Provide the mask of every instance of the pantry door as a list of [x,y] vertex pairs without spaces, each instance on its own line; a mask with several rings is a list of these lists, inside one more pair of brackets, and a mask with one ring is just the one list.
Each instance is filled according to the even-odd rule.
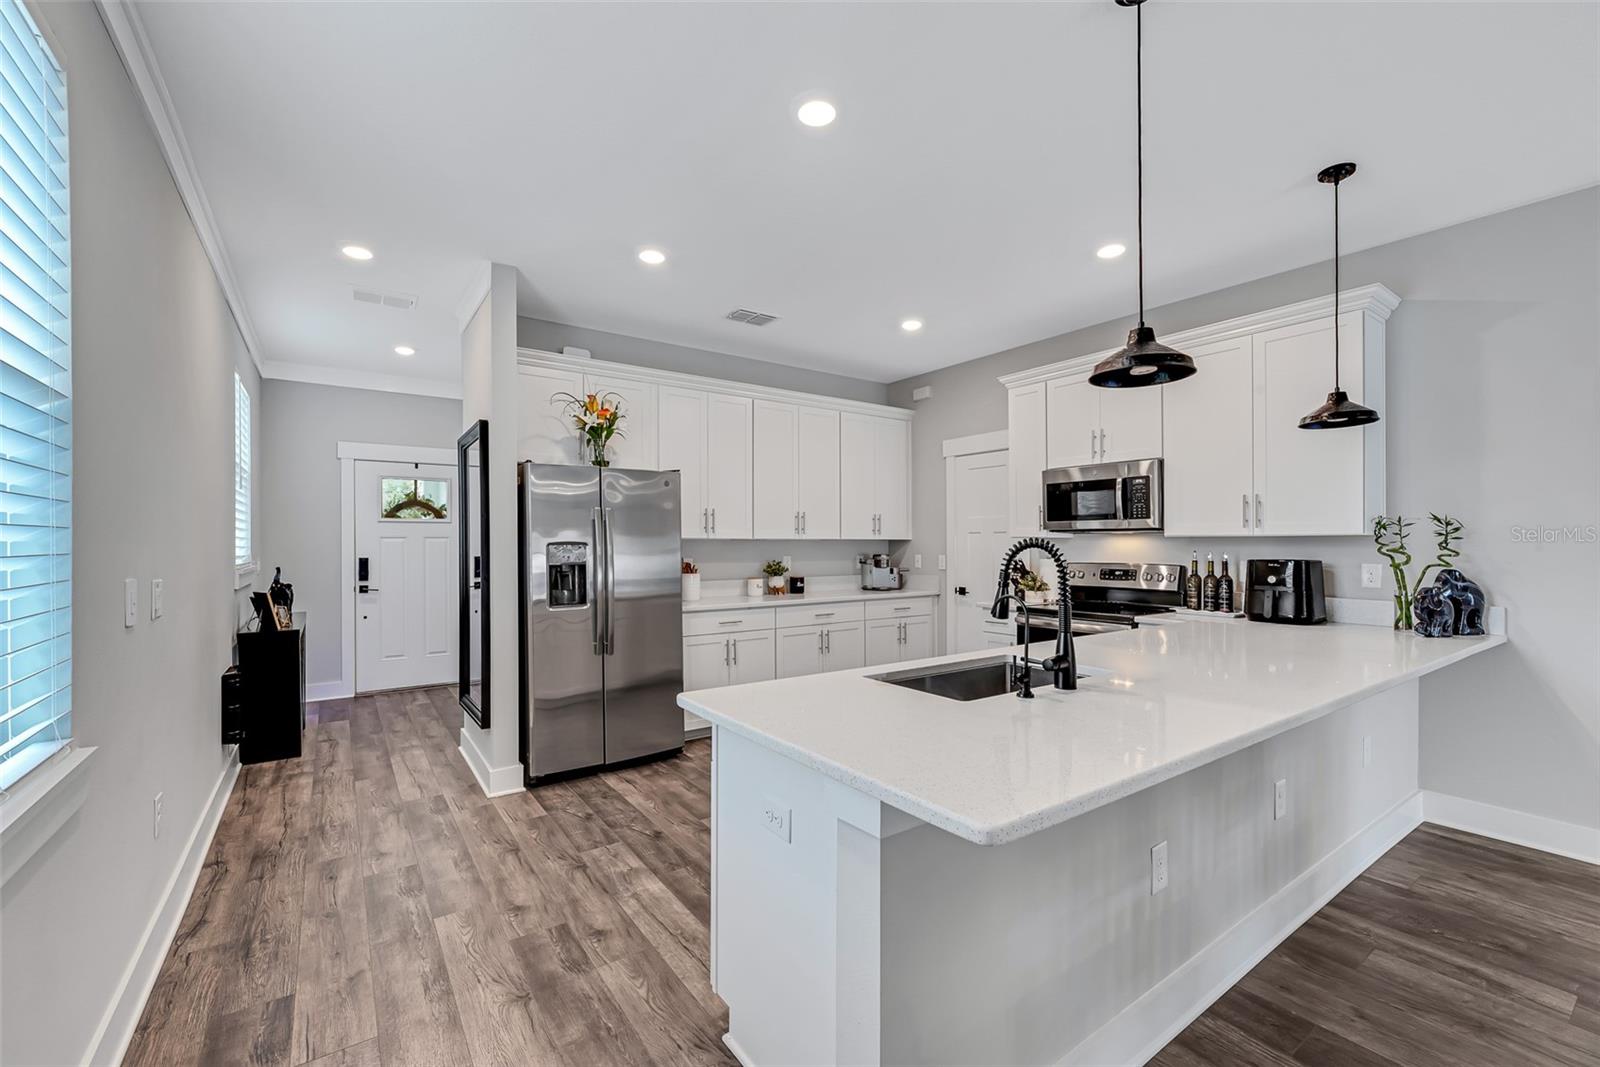
[[452,683],[458,679],[457,656],[459,626],[456,468],[445,465],[358,461],[354,464],[356,555],[357,563],[355,608],[356,664],[355,688],[358,693]]
[[952,500],[955,538],[951,545],[955,647],[951,651],[971,651],[986,647],[984,624],[992,606],[1000,560],[1012,542],[1009,526],[1009,474],[1008,451],[1000,450],[954,457],[953,463]]

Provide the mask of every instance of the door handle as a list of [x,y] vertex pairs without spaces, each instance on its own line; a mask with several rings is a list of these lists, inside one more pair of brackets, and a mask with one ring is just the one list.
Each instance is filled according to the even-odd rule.
[[591,511],[591,543],[594,547],[595,572],[593,578],[595,589],[595,594],[591,617],[593,649],[595,655],[605,655],[605,633],[604,614],[606,609],[603,572],[604,565],[601,526],[601,509],[597,507]]
[[605,629],[605,655],[612,655],[614,651],[615,568],[614,541],[611,519],[611,508],[603,509],[603,516],[605,544],[604,572],[606,584],[605,594],[606,606]]
[[1249,494],[1241,494],[1242,512],[1242,526],[1247,530],[1250,525],[1250,509]]
[[955,595],[964,597],[968,595],[968,589],[964,586],[956,586],[953,591]]
[[1260,528],[1263,522],[1263,506],[1261,494],[1255,494],[1255,527]]
[[357,590],[359,593],[380,592],[379,588],[375,586],[364,585],[358,585]]

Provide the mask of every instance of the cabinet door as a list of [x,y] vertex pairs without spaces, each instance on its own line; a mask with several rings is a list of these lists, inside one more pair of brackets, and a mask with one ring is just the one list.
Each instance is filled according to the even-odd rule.
[[1042,492],[1041,475],[1046,465],[1046,389],[1043,383],[1010,389],[1008,395],[1008,463],[1010,471],[1010,527],[1013,535],[1024,536],[1039,534],[1042,529]]
[[608,453],[611,464],[617,467],[647,470],[658,470],[657,389],[654,384],[631,379],[584,375],[585,393],[616,394],[623,414],[619,433],[613,437]]
[[684,691],[718,687],[728,684],[730,675],[731,638],[725,635],[708,635],[683,638],[683,679]]
[[1099,395],[1100,417],[1099,462],[1117,462],[1161,457],[1163,453],[1163,431],[1162,420],[1165,386],[1102,389],[1091,386]]
[[799,535],[799,499],[797,479],[800,457],[798,449],[798,409],[793,405],[758,399],[753,405],[753,529],[755,537],[789,539]]
[[833,624],[826,627],[824,646],[824,670],[830,671],[845,670],[865,666],[864,623]]
[[840,412],[819,408],[799,407],[797,413],[797,502],[802,515],[801,537],[813,539],[836,539],[840,537]]
[[[1334,535],[1366,533],[1364,486],[1364,431],[1356,428],[1308,432],[1297,427],[1300,418],[1323,403],[1332,386],[1334,334],[1332,317],[1254,335],[1255,456],[1255,491],[1260,497],[1253,530],[1262,535]],[[1363,395],[1360,313],[1351,313],[1340,326],[1341,385],[1357,403]]]
[[706,503],[711,510],[711,536],[720,539],[752,537],[752,403],[751,398],[713,393],[707,394],[706,449]]
[[661,469],[680,471],[682,522],[682,538],[704,538],[709,536],[708,505],[706,501],[706,442],[707,412],[706,395],[701,391],[662,386],[658,392],[659,461]]
[[909,502],[910,460],[910,423],[899,419],[875,418],[875,484],[876,510],[879,516],[878,537],[907,540],[912,535]]
[[733,685],[775,679],[775,635],[773,631],[760,632],[748,632],[732,635],[732,659],[730,680]]
[[1244,337],[1189,350],[1197,365],[1197,374],[1173,384],[1163,403],[1165,453],[1164,474],[1164,530],[1168,536],[1244,536],[1252,533],[1253,484],[1252,339]]
[[1045,457],[1047,467],[1079,466],[1098,461],[1101,393],[1119,390],[1102,390],[1083,380],[1055,380],[1046,383],[1046,413],[1047,427]]
[[776,631],[776,678],[794,677],[818,673],[824,670],[823,628],[819,626],[783,628]]
[[934,655],[933,648],[933,630],[931,617],[921,617],[904,620],[902,624],[903,628],[900,656],[901,660],[912,660],[928,658]]
[[840,509],[841,537],[848,539],[870,539],[876,537],[876,455],[876,420],[869,416],[847,412],[840,415]]
[[864,666],[894,663],[900,659],[900,620],[873,620],[865,624],[864,647]]
[[579,372],[539,367],[520,367],[518,381],[520,391],[517,459],[546,463],[573,464],[582,462],[577,432],[570,417],[564,414],[560,400],[551,399],[557,394],[565,393],[580,397],[585,394],[584,377]]

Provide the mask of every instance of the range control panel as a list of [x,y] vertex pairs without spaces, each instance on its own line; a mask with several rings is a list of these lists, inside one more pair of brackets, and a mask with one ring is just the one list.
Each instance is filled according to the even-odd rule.
[[1068,577],[1076,585],[1172,591],[1181,590],[1187,575],[1187,568],[1180,564],[1092,563],[1072,563],[1068,565]]

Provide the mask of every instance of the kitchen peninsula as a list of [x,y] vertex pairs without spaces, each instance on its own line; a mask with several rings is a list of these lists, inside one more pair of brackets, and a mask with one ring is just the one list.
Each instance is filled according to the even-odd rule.
[[[1079,689],[959,701],[886,683],[879,667],[681,694],[680,705],[713,724],[712,981],[729,1008],[728,1046],[746,1063],[1139,1063],[1300,921],[1420,821],[1417,742],[1419,677],[1505,643],[1503,636],[1430,640],[1369,625],[1298,627],[1189,619],[1081,639]],[[921,662],[925,667],[994,658],[994,650]]]

